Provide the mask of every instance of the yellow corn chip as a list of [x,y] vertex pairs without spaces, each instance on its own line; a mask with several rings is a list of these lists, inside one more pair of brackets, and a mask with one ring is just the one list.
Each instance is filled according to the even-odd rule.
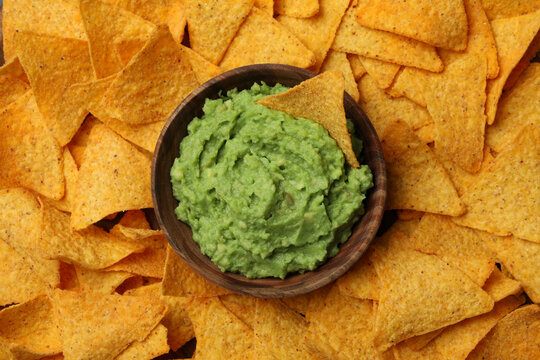
[[[427,144],[432,143],[434,142],[435,134],[435,127],[433,123],[426,125],[414,131],[417,136],[425,143]],[[458,193],[459,195],[459,190]]]
[[56,354],[62,352],[62,346],[57,327],[57,322],[53,313],[50,299],[46,296],[42,295],[28,302],[3,309],[0,313],[0,338],[8,342],[10,350],[14,354],[16,359],[35,359],[50,355]]
[[162,319],[166,310],[166,305],[156,299],[128,296],[85,293],[78,293],[61,290],[54,290],[53,302],[58,320],[62,344],[62,350],[66,359],[110,359],[121,353],[125,349],[134,341],[143,341]]
[[193,298],[188,301],[186,305],[193,324],[197,340],[197,344],[195,357],[199,359],[225,359],[229,358],[242,359],[251,359],[254,354],[254,346],[253,331],[239,319],[225,308],[218,298],[212,297],[210,298]]
[[387,209],[409,209],[455,216],[463,214],[464,208],[448,176],[427,145],[418,138],[403,121],[399,120],[387,127],[382,140],[383,149],[388,171],[388,196],[386,205]]
[[405,121],[413,129],[419,129],[433,122],[433,121],[426,109],[405,98],[393,98],[380,89],[375,81],[371,76],[365,75],[359,80],[358,85],[360,96],[359,103],[372,123],[380,139],[388,126],[398,117]]
[[22,256],[33,271],[46,283],[53,287],[60,285],[60,263],[57,261],[44,259],[39,251],[35,250],[41,242],[41,235],[42,221],[40,204],[31,192],[21,188],[14,188],[0,190],[0,239],[4,241],[14,250]]
[[[185,11],[185,0],[171,0],[168,5],[168,12],[166,22],[173,37],[175,41],[179,44],[183,41],[185,30],[186,25],[187,21]],[[155,22],[155,20],[149,18],[147,19],[157,24],[163,23],[161,22]],[[146,3],[146,0],[140,0],[141,2]],[[141,14],[142,18],[146,15]]]
[[426,101],[423,94],[425,83],[424,72],[418,69],[409,67],[405,67],[397,74],[394,82],[390,88],[386,90],[390,95],[397,97],[404,96],[423,107],[427,107]]
[[127,279],[133,276],[133,275],[127,272],[116,271],[112,272],[92,270],[79,267],[80,266],[75,266],[77,277],[79,282],[79,286],[81,291],[98,293],[103,294],[112,294],[118,286],[122,284]]
[[516,65],[508,77],[505,84],[503,88],[503,92],[511,89],[514,85],[520,76],[530,64],[536,56],[536,55],[540,50],[540,33],[537,33],[524,54],[520,60]]
[[344,78],[345,91],[356,101],[360,100],[359,99],[359,94],[357,84],[355,80],[354,75],[352,71],[351,66],[346,54],[338,51],[330,50],[327,54],[326,58],[323,63],[321,67],[321,73],[326,71],[333,70],[340,70]]
[[25,94],[30,88],[28,79],[17,57],[10,62],[1,67],[0,68],[0,108],[3,108]]
[[167,246],[167,256],[162,285],[162,294],[170,296],[179,296],[202,297],[224,295],[230,292],[209,282],[189,268],[170,246]]
[[197,52],[213,64],[218,64],[223,57],[229,45],[243,22],[249,14],[255,0],[231,0],[226,2],[215,0],[186,0],[186,13],[190,43],[192,49]]
[[84,160],[80,167],[78,184],[74,202],[74,207],[71,219],[71,226],[76,229],[82,229],[110,214],[119,211],[152,207],[152,200],[150,190],[150,160],[133,146],[127,142],[103,125],[98,125],[92,129],[85,152]]
[[319,0],[274,0],[274,10],[276,14],[289,16],[299,18],[308,18],[316,15],[319,11]]
[[88,138],[93,127],[101,123],[99,120],[92,116],[88,116],[85,120],[82,125],[77,132],[68,145],[67,145],[76,163],[78,168],[79,168],[83,161],[84,156],[84,152],[86,148],[88,142]]
[[48,200],[48,202],[56,207],[61,210],[67,212],[71,212],[73,207],[73,200],[78,177],[78,169],[74,159],[69,150],[68,147],[64,147],[63,154],[63,169],[65,181],[65,187],[64,196],[59,200]]
[[305,344],[304,335],[308,328],[308,323],[302,316],[286,306],[280,300],[274,299],[256,299],[256,312],[254,321],[255,347],[256,353],[258,358],[299,360],[304,359],[313,359]]
[[136,15],[121,8],[104,3],[98,0],[81,0],[80,7],[81,15],[85,26],[85,30],[88,38],[93,67],[97,78],[103,78],[116,73],[122,69],[129,61],[143,46],[156,26]]
[[540,9],[540,1],[538,0],[517,1],[513,0],[480,0],[484,8],[488,18],[491,20],[501,18],[506,18],[513,17],[526,14]]
[[[378,247],[373,255],[375,258],[374,262],[381,287],[380,298],[375,325],[375,334],[374,343],[379,349],[384,350],[393,345],[412,336],[421,335],[458,322],[464,319],[485,313],[491,310],[493,306],[493,301],[489,295],[458,270],[453,268],[435,256],[425,254],[394,245],[390,245],[384,250]],[[400,239],[397,233],[394,238]]]
[[262,63],[278,63],[307,68],[315,64],[316,59],[312,51],[308,50],[292,33],[270,16],[257,8],[252,8],[251,12],[242,25],[231,43],[220,64],[220,67],[227,70],[246,65]]
[[16,56],[13,40],[14,34],[18,31],[31,31],[37,33],[82,40],[86,39],[82,22],[79,11],[76,4],[69,4],[62,0],[6,0],[3,4],[3,19],[2,23],[4,59],[9,62]]
[[308,347],[316,354],[329,359],[359,359],[382,360],[383,356],[373,347],[373,326],[374,318],[373,305],[370,300],[362,300],[342,295],[334,285],[327,297],[322,308],[311,315],[308,331],[306,335]]
[[0,340],[0,355],[2,359],[9,360],[15,360],[14,356],[10,349],[9,344],[5,341],[1,339]]
[[321,74],[311,79],[305,81],[283,93],[266,97],[258,101],[257,104],[261,104],[272,109],[285,112],[295,117],[300,117],[310,119],[318,123],[328,130],[329,134],[336,142],[343,152],[348,163],[353,167],[360,167],[353,150],[350,135],[347,129],[346,122],[345,112],[343,104],[344,82],[343,76],[338,70],[332,70]]
[[137,241],[146,244],[146,246],[150,246],[161,247],[160,245],[163,239],[162,236],[163,234],[161,230],[154,230],[147,228],[134,228],[123,225],[121,223],[117,223],[109,232],[119,237],[129,239],[127,240]]
[[379,298],[380,287],[376,272],[370,257],[373,252],[372,248],[369,248],[362,256],[360,260],[344,275],[336,282],[337,286],[342,294],[353,297],[364,299],[378,300]]
[[169,352],[169,347],[167,343],[167,328],[159,323],[144,341],[135,341],[126,349],[115,358],[117,360],[127,360],[148,359],[152,359],[158,356]]
[[407,341],[396,346],[396,349],[399,354],[399,358],[408,359],[421,359],[425,360],[448,359],[466,359],[468,355],[489,331],[496,325],[499,320],[525,302],[523,297],[519,298],[513,296],[495,304],[493,310],[485,314],[470,318],[448,327],[438,336],[421,349],[416,350],[407,345]]
[[444,261],[462,271],[467,275],[478,285],[482,286],[490,276],[495,267],[495,265],[491,258],[491,251],[486,246],[475,230],[463,227],[457,225],[448,217],[432,214],[426,214],[422,219],[411,237],[415,249],[428,254],[434,254],[438,256]]
[[187,53],[188,57],[196,76],[199,83],[202,84],[214,77],[222,73],[223,71],[221,68],[213,64],[194,51],[189,48],[181,46],[186,53]]
[[512,234],[521,238],[533,241],[540,242],[540,223],[538,219],[538,210],[540,206],[540,156],[540,130],[532,124],[523,128],[512,144],[508,145],[495,159],[474,185],[461,198],[468,210],[463,216],[453,219],[456,223],[486,231],[503,236]]
[[478,345],[467,359],[473,360],[488,359],[536,359],[540,358],[540,348],[537,341],[540,337],[540,307],[537,305],[528,305],[515,310],[503,318]]
[[401,358],[401,354],[399,351],[404,347],[413,350],[419,350],[423,348],[427,345],[434,339],[442,333],[446,328],[440,328],[442,329],[435,330],[431,332],[421,335],[415,336],[404,341],[394,347],[393,346],[394,352],[400,356],[395,355],[398,359]]
[[55,140],[47,131],[43,125],[41,116],[35,102],[31,91],[28,92],[0,111],[0,164],[1,182],[3,187],[20,185],[31,189],[41,194],[54,199],[61,199],[64,195],[64,181],[62,151]]
[[357,81],[367,72],[362,63],[360,59],[360,55],[352,54],[347,54],[347,57],[350,63],[351,68],[354,75],[355,81]]
[[[319,0],[319,12],[315,16],[305,19],[300,19],[297,17],[283,15],[278,17],[278,21],[301,40],[303,44],[315,54],[316,61],[313,67],[315,71],[319,70],[334,39],[336,32],[349,3],[349,0]],[[276,13],[278,11],[277,6],[275,6]]]
[[480,233],[484,240],[507,270],[511,273],[512,277],[520,282],[528,296],[535,302],[540,302],[540,277],[538,276],[540,269],[540,244],[520,239],[516,237],[500,237],[485,233]]
[[146,217],[145,213],[141,210],[128,210],[117,224],[120,225],[132,228],[145,229],[150,229],[150,225]]
[[510,91],[504,95],[499,103],[496,118],[494,124],[486,128],[486,142],[495,152],[500,152],[504,149],[505,145],[511,142],[526,124],[535,124],[540,127],[540,109],[535,102],[530,100],[540,98],[540,64],[533,62],[521,76],[518,81]]
[[45,203],[42,204],[43,225],[43,229],[41,241],[35,245],[35,252],[46,258],[57,259],[84,267],[90,269],[102,269],[115,263],[135,252],[141,252],[145,248],[142,244],[116,237],[93,225],[79,231],[72,230],[70,227],[70,216]]
[[42,115],[46,127],[50,130],[61,146],[67,144],[77,131],[84,119],[87,113],[84,107],[83,100],[76,91],[71,90],[71,84],[92,80],[93,73],[88,50],[88,43],[84,41],[44,35],[31,32],[18,31],[15,37],[18,57],[29,79],[37,105]]
[[434,47],[421,42],[394,34],[364,27],[356,22],[355,17],[356,8],[352,7],[347,10],[337,31],[332,49],[365,56],[392,63],[420,68],[432,71],[442,71],[444,66]]
[[76,271],[74,265],[62,262],[60,262],[60,284],[59,288],[63,290],[75,290],[79,288],[79,282]]
[[392,83],[396,75],[400,68],[399,65],[382,61],[376,59],[368,58],[364,56],[359,56],[362,63],[367,72],[375,81],[380,88],[385,89],[389,87]]
[[274,0],[255,0],[254,2],[254,6],[260,9],[268,14],[268,15],[273,16],[274,14]]
[[367,27],[391,32],[421,41],[439,47],[458,51],[466,49],[468,30],[467,18],[462,0],[412,0],[401,2],[389,0],[360,0],[356,17],[357,21],[362,25]]
[[540,9],[536,12],[512,18],[494,20],[491,24],[496,43],[498,53],[500,69],[500,74],[496,79],[487,81],[487,90],[486,111],[488,124],[492,124],[495,119],[498,104],[503,88],[508,77],[525,52],[537,33],[540,27]]
[[406,221],[416,219],[420,219],[425,213],[420,211],[410,210],[397,210],[396,212],[398,219]]
[[335,285],[332,283],[309,293],[288,297],[281,299],[282,302],[290,308],[301,314],[305,315],[306,318],[309,322],[310,314],[314,311],[319,310],[324,305],[324,301],[331,288]]
[[132,254],[106,269],[108,271],[122,271],[138,275],[150,277],[163,278],[164,266],[166,258],[167,239],[162,235],[144,239],[146,243],[151,241],[152,245],[147,247],[142,253]]
[[220,299],[222,303],[227,309],[241,320],[252,329],[254,329],[256,320],[256,298],[249,296],[237,294],[220,295]]
[[137,53],[126,67],[114,80],[106,92],[99,105],[107,115],[115,119],[131,124],[143,124],[165,120],[188,94],[199,85],[185,51],[176,44],[167,27],[163,25],[157,27],[141,51]]
[[501,271],[496,268],[491,274],[487,281],[483,286],[484,291],[486,291],[495,301],[499,301],[511,295],[516,295],[522,291],[521,284],[517,281],[505,276]]

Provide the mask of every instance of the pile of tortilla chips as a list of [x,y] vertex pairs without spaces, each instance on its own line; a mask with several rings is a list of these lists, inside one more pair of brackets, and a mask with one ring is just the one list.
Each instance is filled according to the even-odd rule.
[[[0,359],[8,359],[208,359],[472,359],[540,359],[540,64],[531,62],[540,47],[540,2],[503,0],[79,0],[4,0],[2,25],[5,65],[0,68]],[[151,156],[160,131],[171,112],[195,87],[226,70],[256,63],[281,63],[307,68],[325,74],[290,91],[261,101],[264,105],[312,118],[325,126],[343,150],[351,166],[357,165],[346,128],[341,97],[344,88],[364,109],[381,139],[388,170],[387,224],[358,263],[337,281],[314,292],[290,298],[267,300],[234,294],[208,282],[192,271],[171,248],[160,231],[152,229],[142,209],[151,208],[150,177]]]

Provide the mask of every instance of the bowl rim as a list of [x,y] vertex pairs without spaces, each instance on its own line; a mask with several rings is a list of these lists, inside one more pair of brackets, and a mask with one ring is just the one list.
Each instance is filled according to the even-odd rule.
[[[375,191],[376,195],[368,195],[363,203],[365,212],[354,225],[350,236],[340,247],[338,254],[332,258],[328,259],[314,270],[302,274],[296,273],[288,275],[285,279],[273,278],[250,279],[240,274],[223,272],[220,280],[200,267],[197,261],[186,255],[169,232],[162,213],[158,196],[157,169],[165,136],[175,121],[181,121],[180,113],[190,101],[198,97],[213,86],[232,76],[242,76],[251,72],[259,73],[263,71],[274,72],[284,71],[295,72],[305,79],[311,78],[318,75],[311,71],[293,66],[280,64],[255,64],[237,68],[224,72],[202,84],[185,97],[168,118],[158,138],[152,159],[151,172],[151,189],[155,215],[160,228],[171,246],[184,262],[194,271],[210,282],[235,293],[266,298],[280,298],[298,295],[313,291],[330,283],[342,275],[359,260],[375,236],[382,220],[387,192],[386,166],[382,152],[381,143],[371,122],[359,105],[348,93],[344,92],[344,106],[347,112],[347,105],[353,107],[358,114],[366,120],[370,139],[374,137],[376,141],[371,144],[375,146],[374,153],[376,157],[375,161],[367,156],[363,162],[373,161],[377,166],[377,175],[372,168],[374,185],[367,193]],[[370,226],[364,236],[364,240],[357,249],[346,257],[344,265],[333,268],[325,269],[327,264],[331,263],[355,234],[368,213],[369,202],[370,198],[375,198],[377,203],[371,210],[375,220],[375,226]],[[290,285],[286,283],[295,277],[316,277],[317,283],[301,281]],[[192,238],[187,240],[192,242],[198,247],[200,246]],[[209,258],[201,253],[213,266],[217,268]],[[253,83],[264,81],[254,78]],[[177,219],[173,212],[174,219],[190,227]],[[179,148],[174,158],[178,157]],[[361,136],[363,141],[365,146],[365,138]],[[223,277],[228,280],[223,282]],[[181,241],[187,239],[177,239]]]

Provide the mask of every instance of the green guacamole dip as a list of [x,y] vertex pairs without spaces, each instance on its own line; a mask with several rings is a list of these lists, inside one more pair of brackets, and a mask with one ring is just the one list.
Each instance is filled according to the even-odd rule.
[[[346,164],[341,150],[323,127],[311,120],[293,117],[285,113],[269,109],[253,103],[265,96],[283,92],[288,89],[281,85],[271,86],[253,84],[250,90],[239,91],[235,89],[215,100],[207,99],[203,109],[204,115],[191,121],[188,127],[188,134],[180,144],[180,157],[176,159],[170,173],[174,196],[180,202],[175,211],[178,218],[191,226],[193,237],[205,254],[223,271],[238,272],[250,278],[273,277],[283,278],[290,272],[303,272],[314,269],[327,259],[337,254],[339,245],[349,238],[352,226],[364,212],[362,203],[366,192],[372,185],[372,174],[366,164],[355,170]],[[356,138],[354,143],[360,152],[361,142]]]

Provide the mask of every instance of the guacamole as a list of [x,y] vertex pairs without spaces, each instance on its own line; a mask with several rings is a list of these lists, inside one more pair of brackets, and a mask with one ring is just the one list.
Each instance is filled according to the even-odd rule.
[[[352,226],[364,212],[362,203],[366,192],[372,185],[372,174],[366,164],[355,170],[346,164],[341,150],[323,127],[311,120],[293,117],[285,113],[269,109],[254,102],[266,96],[283,92],[288,89],[280,84],[271,87],[264,84],[253,84],[251,89],[242,91],[232,90],[214,100],[207,99],[203,109],[204,115],[191,121],[188,127],[188,134],[180,144],[180,157],[176,159],[170,173],[174,196],[180,202],[175,211],[178,218],[191,226],[193,237],[205,254],[223,271],[238,272],[250,278],[273,277],[284,278],[288,273],[312,270],[337,253],[339,245],[350,236]],[[360,151],[361,141],[355,140],[355,145]]]

